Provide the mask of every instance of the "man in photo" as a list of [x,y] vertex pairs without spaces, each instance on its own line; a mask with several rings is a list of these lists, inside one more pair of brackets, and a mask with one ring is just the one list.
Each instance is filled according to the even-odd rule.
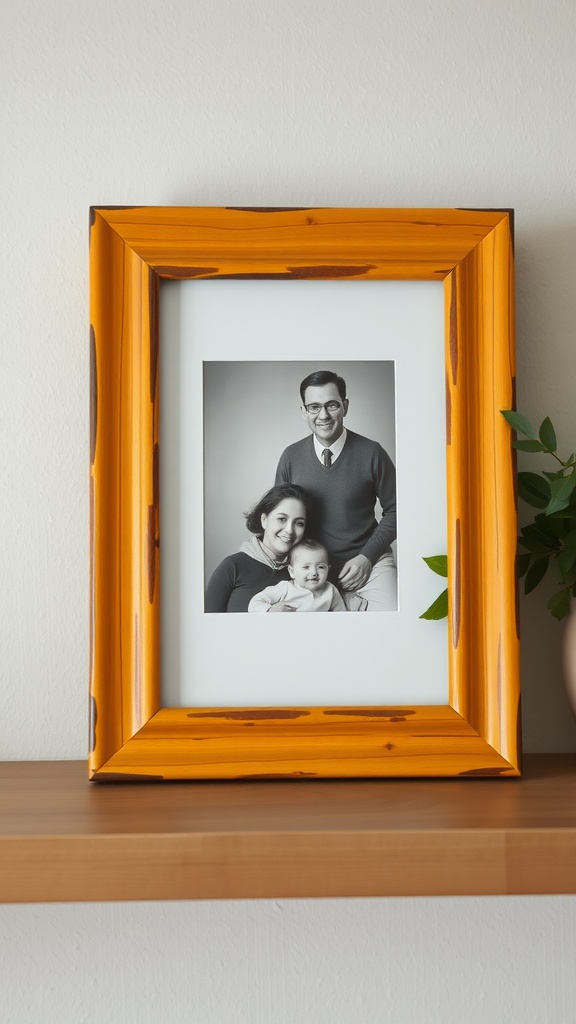
[[[397,576],[391,544],[396,537],[396,475],[393,461],[379,443],[345,428],[344,423],[349,407],[345,380],[330,370],[318,370],[306,377],[300,385],[301,411],[312,435],[287,447],[281,455],[276,474],[276,484],[293,483],[303,487],[314,501],[308,530],[328,551],[334,580],[342,591],[347,607],[354,611],[358,605],[358,598],[367,600],[367,611],[397,610]],[[376,501],[381,505],[381,519],[377,521],[375,513]]]

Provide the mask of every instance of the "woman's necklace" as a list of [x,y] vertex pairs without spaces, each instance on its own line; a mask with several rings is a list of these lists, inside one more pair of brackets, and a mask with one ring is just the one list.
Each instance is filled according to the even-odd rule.
[[286,555],[282,560],[275,559],[269,550],[259,538],[259,546],[266,561],[274,571],[282,570],[287,564],[288,558]]

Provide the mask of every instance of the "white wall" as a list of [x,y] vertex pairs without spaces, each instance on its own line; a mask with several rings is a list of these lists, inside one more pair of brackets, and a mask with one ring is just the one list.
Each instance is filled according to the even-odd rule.
[[[83,758],[86,748],[87,582],[87,221],[89,204],[390,205],[513,207],[517,208],[518,407],[535,420],[550,413],[567,448],[574,440],[576,212],[574,115],[576,7],[568,0],[403,0],[210,0],[174,0],[163,5],[146,0],[8,0],[2,6],[0,42],[1,128],[0,420],[1,544],[0,754],[4,758]],[[89,1021],[220,1022],[407,1022],[521,1021],[525,1024],[571,1021],[574,1017],[575,902],[571,899],[444,900],[0,907],[2,1016],[12,1024]],[[540,593],[523,601],[525,749],[576,750],[576,729],[563,696],[559,668],[560,627],[544,612]]]

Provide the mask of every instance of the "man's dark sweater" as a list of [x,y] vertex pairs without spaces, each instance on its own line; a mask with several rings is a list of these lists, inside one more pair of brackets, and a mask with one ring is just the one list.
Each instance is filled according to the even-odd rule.
[[[339,571],[344,563],[359,554],[365,555],[373,565],[390,547],[391,542],[396,538],[396,476],[394,464],[386,452],[378,443],[348,430],[345,444],[340,454],[330,467],[324,467],[315,453],[312,435],[286,448],[279,460],[275,483],[293,483],[302,486],[313,498],[313,508],[306,530],[306,535],[318,540],[328,549],[333,570]],[[382,507],[382,518],[378,524],[375,517],[375,506],[377,499]]]

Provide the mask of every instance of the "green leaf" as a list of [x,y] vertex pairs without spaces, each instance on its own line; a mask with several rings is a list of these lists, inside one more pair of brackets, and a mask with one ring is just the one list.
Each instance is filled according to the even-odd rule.
[[435,573],[443,577],[447,577],[448,573],[447,564],[447,555],[439,555],[435,556],[424,557],[423,559],[430,569]]
[[531,557],[530,553],[520,553],[520,551],[517,555],[517,559],[516,568],[518,578],[522,578],[526,573],[530,565]]
[[565,535],[566,529],[564,520],[560,521],[548,516],[544,513],[538,513],[535,517],[534,524],[552,540],[561,540]]
[[519,542],[530,554],[531,558],[540,557],[544,555],[548,555],[550,552],[554,553],[558,549],[551,548],[549,544],[544,544],[531,538],[526,539],[523,537],[519,537]]
[[420,617],[421,619],[434,620],[438,620],[446,617],[448,613],[448,591],[446,588]]
[[559,620],[565,617],[568,613],[570,609],[570,601],[571,587],[567,587],[556,594],[548,601],[547,606],[552,615]]
[[543,509],[547,507],[551,497],[551,491],[549,481],[537,474],[529,472],[519,472],[517,477],[518,481],[518,493],[521,498],[533,507]]
[[558,555],[556,560],[564,581],[566,581],[567,574],[569,574],[576,562],[576,548],[572,547],[565,547]]
[[535,554],[543,554],[547,552],[554,552],[559,550],[561,546],[557,537],[551,533],[550,527],[554,527],[558,525],[552,521],[548,521],[541,522],[541,519],[546,517],[537,517],[534,523],[522,528],[520,538],[521,542],[527,549]]
[[541,582],[547,571],[549,563],[549,559],[546,557],[542,557],[533,562],[530,568],[526,574],[524,586],[524,593],[527,594],[531,592]]
[[566,518],[568,514],[566,511],[569,505],[569,500],[560,500],[556,499],[550,502],[545,511],[547,515],[557,517],[559,514],[564,513],[564,518]]
[[540,441],[534,440],[527,440],[525,441],[512,441],[512,447],[518,450],[531,453],[542,452],[547,451]]
[[551,492],[551,500],[545,511],[547,515],[551,515],[556,512],[564,509],[568,506],[571,495],[576,485],[576,472],[573,470],[569,475],[561,477],[557,480],[551,482],[550,488]]
[[549,417],[546,417],[540,426],[539,435],[540,440],[550,452],[556,452],[557,448],[557,444],[556,433]]
[[534,439],[536,438],[536,432],[526,417],[514,411],[510,410],[507,411],[501,410],[501,412],[510,426],[518,432],[529,438]]
[[563,469],[555,472],[546,471],[542,471],[543,475],[550,481],[563,477]]

